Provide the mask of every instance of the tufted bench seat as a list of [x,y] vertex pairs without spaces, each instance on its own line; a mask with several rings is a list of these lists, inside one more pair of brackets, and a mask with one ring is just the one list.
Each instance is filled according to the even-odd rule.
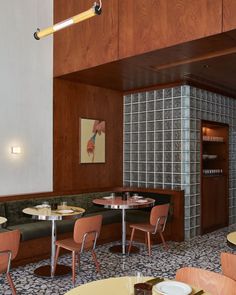
[[[150,197],[156,200],[155,204],[171,203],[171,209],[168,220],[167,228],[165,232],[166,240],[172,240],[179,241],[183,240],[184,226],[184,217],[183,212],[184,204],[183,191],[178,191],[161,189],[129,188],[120,187],[122,188],[113,188],[108,191],[79,193],[79,194],[59,196],[41,196],[33,195],[31,199],[27,195],[21,199],[11,200],[7,198],[0,199],[0,216],[5,216],[8,220],[0,230],[10,230],[19,229],[21,233],[21,238],[20,249],[17,257],[14,262],[14,265],[21,265],[26,263],[40,260],[49,256],[50,252],[51,230],[51,225],[50,221],[38,221],[31,218],[30,216],[23,214],[22,210],[27,207],[32,207],[46,201],[50,204],[66,201],[68,205],[81,207],[86,210],[84,216],[90,216],[100,214],[103,216],[103,224],[101,234],[97,243],[104,243],[121,240],[121,210],[115,210],[105,209],[101,206],[97,206],[93,205],[93,199],[109,195],[116,190],[117,196],[128,190],[130,194],[137,193],[145,197]],[[148,222],[151,208],[126,211],[127,231],[127,235],[130,235],[129,227],[129,223]],[[64,220],[62,221],[57,221],[57,228],[58,238],[69,238],[72,234],[75,220]],[[136,240],[143,241],[143,236],[139,236]],[[153,244],[159,242],[158,240],[153,240]]]
[[[110,191],[106,193],[95,193],[83,195],[76,195],[63,197],[43,198],[27,200],[22,200],[12,201],[4,203],[0,203],[0,214],[8,219],[7,223],[4,226],[5,229],[10,230],[19,229],[21,233],[21,241],[25,241],[39,238],[49,236],[51,235],[51,221],[38,221],[33,219],[29,216],[22,213],[22,210],[27,207],[32,207],[36,205],[40,204],[44,201],[48,201],[50,204],[55,203],[59,203],[66,200],[68,204],[72,206],[76,206],[84,208],[86,210],[84,216],[90,216],[100,214],[103,216],[103,225],[113,223],[120,222],[120,212],[116,210],[109,210],[95,206],[93,205],[92,200],[99,197],[110,194]],[[75,220],[71,219],[72,220],[67,220],[57,221],[57,230],[58,234],[61,234],[73,231]]]

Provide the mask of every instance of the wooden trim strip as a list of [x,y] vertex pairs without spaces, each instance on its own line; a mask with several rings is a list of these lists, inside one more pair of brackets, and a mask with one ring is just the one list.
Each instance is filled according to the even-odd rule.
[[162,70],[171,68],[188,64],[206,60],[232,54],[236,53],[236,47],[232,47],[232,48],[225,49],[209,53],[200,55],[195,57],[190,58],[186,58],[175,62],[159,65],[153,66],[151,68],[157,71],[161,71]]

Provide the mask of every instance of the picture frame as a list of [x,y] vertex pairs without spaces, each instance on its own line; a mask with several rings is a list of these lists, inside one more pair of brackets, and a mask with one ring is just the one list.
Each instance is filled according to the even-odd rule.
[[105,149],[106,135],[105,131],[106,125],[105,120],[85,118],[80,118],[80,163],[82,164],[97,163],[105,163]]

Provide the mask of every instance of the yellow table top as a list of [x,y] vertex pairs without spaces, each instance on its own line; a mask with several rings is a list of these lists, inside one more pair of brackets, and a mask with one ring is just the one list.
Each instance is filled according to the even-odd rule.
[[231,243],[235,245],[236,245],[236,230],[235,232],[231,232],[231,233],[227,235],[227,240]]
[[[115,278],[112,278],[95,281],[79,286],[71,290],[64,295],[131,295],[135,292],[133,292],[133,287],[136,282],[137,284],[136,278],[134,277],[119,277]],[[200,290],[201,289],[193,288],[191,289],[193,290],[191,294],[193,294]],[[160,295],[160,293],[158,293],[153,289],[153,295]],[[142,279],[145,281],[152,278],[146,277]],[[205,292],[201,294],[207,295],[211,294]]]
[[6,222],[8,220],[4,217],[1,217],[0,215],[0,224],[2,224]]
[[[51,210],[51,208],[39,208],[36,206],[37,207],[26,208],[22,210],[24,212],[23,213],[34,216],[38,219],[41,220],[59,220],[76,217],[81,216],[85,211],[85,209],[78,207],[70,206],[66,206],[60,207],[56,210]],[[68,211],[63,211],[65,210],[70,210]]]

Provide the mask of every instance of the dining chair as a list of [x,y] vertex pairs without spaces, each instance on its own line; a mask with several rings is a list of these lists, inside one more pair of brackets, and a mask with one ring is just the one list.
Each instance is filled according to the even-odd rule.
[[224,275],[236,281],[236,255],[234,254],[223,252],[221,254],[221,266],[223,275]]
[[76,256],[78,256],[78,266],[80,266],[80,255],[85,251],[91,251],[92,255],[97,270],[100,274],[100,268],[95,251],[96,243],[100,233],[102,222],[102,215],[96,215],[94,216],[81,218],[76,221],[74,227],[73,238],[66,239],[57,241],[56,244],[57,247],[55,259],[54,272],[55,274],[57,262],[59,254],[61,247],[72,252],[72,279],[73,285],[75,285],[76,269]]
[[169,204],[165,204],[161,205],[158,205],[153,207],[150,214],[150,219],[149,223],[145,223],[131,224],[130,226],[132,230],[131,234],[129,247],[128,249],[128,253],[130,253],[134,236],[135,230],[138,230],[146,233],[146,239],[148,247],[148,252],[150,257],[151,255],[151,241],[150,234],[154,234],[159,233],[164,246],[167,250],[167,245],[164,238],[163,233],[164,232],[169,210]]
[[20,231],[18,230],[14,230],[12,231],[4,232],[0,233],[0,274],[1,274],[6,272],[7,280],[10,286],[13,295],[16,295],[16,289],[14,285],[13,281],[10,275],[10,268],[11,262],[16,256],[18,252],[20,240]]
[[233,280],[221,274],[210,271],[203,269],[191,267],[180,268],[176,273],[176,275],[175,280],[180,281],[191,285],[204,290],[204,291],[209,293],[213,295],[221,295],[225,294],[235,295],[236,293],[236,282]]

